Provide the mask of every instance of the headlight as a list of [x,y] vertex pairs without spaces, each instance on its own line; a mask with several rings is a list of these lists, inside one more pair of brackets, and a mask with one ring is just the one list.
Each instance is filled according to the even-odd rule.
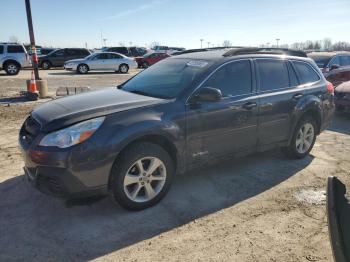
[[95,131],[99,128],[104,121],[105,117],[101,117],[97,118],[84,121],[79,123],[63,129],[51,133],[47,135],[40,141],[39,146],[53,146],[61,148],[66,148],[80,143],[86,140],[93,135]]

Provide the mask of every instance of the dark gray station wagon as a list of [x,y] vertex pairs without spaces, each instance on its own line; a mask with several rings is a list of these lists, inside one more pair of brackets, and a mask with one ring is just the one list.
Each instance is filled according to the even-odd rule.
[[19,138],[25,162],[25,173],[31,183],[43,192],[62,197],[81,197],[89,195],[110,193],[123,207],[134,210],[150,207],[162,199],[169,189],[174,174],[204,163],[230,156],[239,155],[281,147],[291,158],[304,158],[313,147],[317,135],[328,126],[334,111],[334,90],[311,59],[289,55],[285,52],[268,51],[247,48],[186,54],[168,58],[141,72],[117,88],[112,88],[59,99],[46,103],[34,109],[21,128]]

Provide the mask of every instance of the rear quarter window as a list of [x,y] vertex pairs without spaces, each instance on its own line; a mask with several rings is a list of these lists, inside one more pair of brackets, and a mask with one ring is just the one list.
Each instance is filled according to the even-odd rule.
[[4,46],[2,45],[0,45],[0,54],[3,54],[4,48]]
[[7,52],[10,53],[24,53],[24,48],[20,45],[9,45],[7,48]]
[[293,61],[294,66],[298,75],[300,82],[300,84],[306,84],[315,82],[319,80],[320,78],[319,76],[311,66],[305,62]]
[[281,89],[289,87],[289,78],[287,66],[285,60],[262,59],[257,59],[256,61],[257,63],[260,81],[260,90],[261,92]]

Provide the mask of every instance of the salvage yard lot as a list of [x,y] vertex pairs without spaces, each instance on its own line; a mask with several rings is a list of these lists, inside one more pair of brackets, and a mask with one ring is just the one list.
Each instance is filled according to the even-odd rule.
[[[30,110],[43,101],[23,103],[7,104],[8,98],[16,97],[24,87],[25,79],[30,78],[30,71],[24,70],[17,77],[10,77],[0,72],[0,215],[0,261],[25,260],[50,261],[54,257],[61,261],[105,260],[110,261],[256,261],[332,261],[332,256],[328,236],[325,200],[325,188],[326,178],[331,175],[337,176],[346,184],[350,185],[350,116],[343,114],[336,116],[331,127],[319,136],[311,155],[302,160],[290,160],[277,150],[228,161],[208,168],[198,169],[176,177],[173,186],[165,199],[156,206],[140,212],[125,211],[108,198],[66,202],[42,194],[28,185],[22,170],[23,164],[17,142],[19,128]],[[47,79],[51,95],[59,86],[88,86],[94,89],[117,85],[134,75],[137,70],[125,75],[97,72],[81,75],[61,70],[40,71],[42,77]]]

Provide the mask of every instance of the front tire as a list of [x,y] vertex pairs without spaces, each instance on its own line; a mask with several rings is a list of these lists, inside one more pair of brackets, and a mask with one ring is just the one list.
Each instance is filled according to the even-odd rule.
[[87,74],[89,70],[88,66],[85,64],[80,64],[79,66],[78,64],[77,71],[79,74]]
[[114,165],[111,172],[110,187],[112,195],[117,202],[126,209],[133,210],[141,210],[152,206],[159,202],[167,193],[170,187],[174,171],[174,165],[172,160],[168,153],[161,147],[155,144],[149,143],[141,143],[133,145],[124,152]]
[[17,63],[13,62],[9,62],[5,65],[4,69],[8,75],[16,75],[18,74],[20,70],[20,66]]
[[148,69],[149,65],[147,62],[143,62],[142,64],[142,68],[146,69],[147,67]]
[[300,159],[306,157],[312,149],[314,145],[316,139],[317,133],[317,125],[315,120],[311,116],[307,116],[302,118],[299,122],[296,127],[290,144],[288,147],[284,148],[284,152],[290,157],[296,159]]
[[43,61],[41,65],[41,67],[43,70],[47,70],[51,68],[51,63],[48,61]]

